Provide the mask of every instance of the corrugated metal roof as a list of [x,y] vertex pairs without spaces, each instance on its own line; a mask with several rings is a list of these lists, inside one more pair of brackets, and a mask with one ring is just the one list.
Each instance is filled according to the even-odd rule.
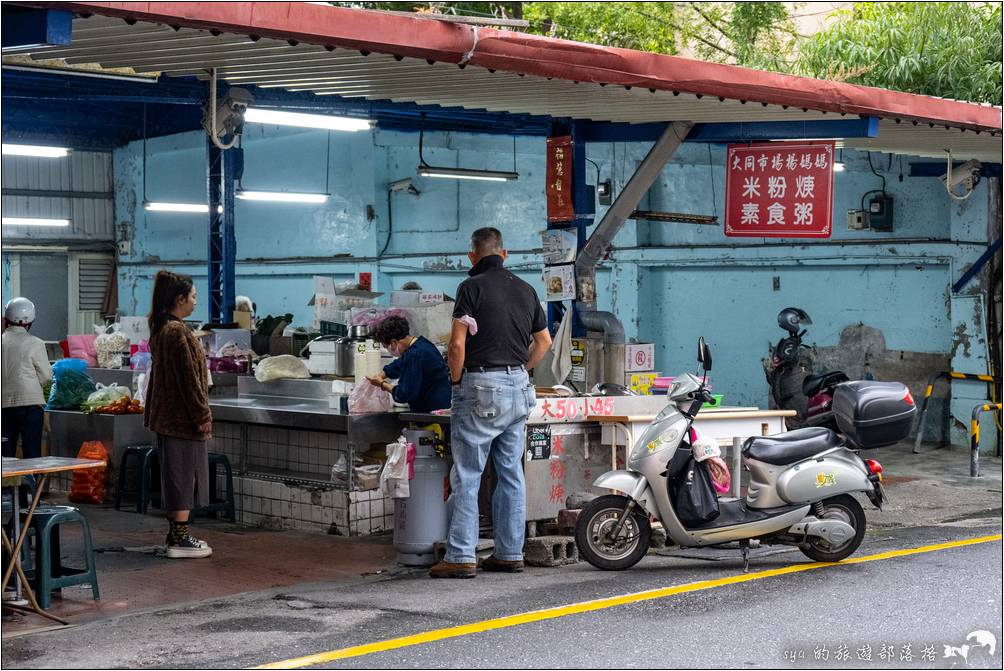
[[54,159],[8,155],[2,157],[2,209],[5,217],[50,218],[68,218],[71,222],[69,227],[4,226],[4,240],[53,239],[107,241],[114,240],[114,208],[111,153],[74,151],[64,158]]
[[[941,158],[948,149],[955,157],[1001,162],[1000,110],[940,99],[792,77],[651,54],[579,44],[579,51],[596,51],[597,66],[563,64],[559,59],[578,60],[575,43],[451,25],[441,29],[439,22],[328,7],[289,7],[287,13],[336,18],[370,16],[370,40],[360,52],[358,33],[367,31],[367,25],[343,28],[342,23],[316,27],[329,38],[308,44],[291,19],[288,39],[278,39],[275,28],[256,36],[250,30],[282,22],[281,3],[225,3],[204,9],[201,3],[56,3],[120,16],[132,12],[141,17],[163,17],[168,10],[177,12],[170,25],[140,20],[129,23],[117,17],[95,15],[74,18],[72,45],[33,50],[32,59],[60,59],[68,65],[98,65],[103,68],[129,68],[140,73],[208,77],[210,68],[232,85],[248,85],[360,99],[440,105],[446,107],[632,123],[684,120],[704,122],[796,121],[857,116],[847,109],[864,109],[862,102],[872,90],[876,109],[889,110],[876,139],[847,139],[847,146]],[[466,66],[451,61],[450,41],[475,35]],[[402,27],[427,26],[428,42],[420,47],[397,35]],[[561,76],[540,76],[533,73],[552,71],[525,61],[534,48]],[[476,66],[493,58],[518,63],[507,69]],[[681,74],[681,69],[704,70],[689,80]],[[401,55],[420,52],[443,60]],[[233,27],[237,18],[248,23],[242,31]],[[216,17],[221,27],[205,29]],[[383,38],[385,54],[375,50]],[[674,72],[659,79],[669,65]],[[713,96],[692,91],[717,91]]]

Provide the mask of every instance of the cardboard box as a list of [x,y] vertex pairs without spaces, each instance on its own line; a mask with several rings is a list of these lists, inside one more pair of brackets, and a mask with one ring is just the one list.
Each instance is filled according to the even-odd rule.
[[445,297],[443,292],[436,292],[417,290],[396,290],[391,293],[390,303],[391,307],[412,307],[422,305],[436,305],[444,302]]
[[654,344],[650,343],[642,344],[625,344],[625,364],[624,368],[625,372],[642,372],[654,370]]
[[626,373],[624,385],[628,388],[640,394],[647,395],[651,395],[651,389],[656,378],[661,374],[657,372],[635,372],[633,373]]
[[241,328],[251,330],[252,326],[251,313],[243,311],[234,310],[232,314],[232,320],[240,325]]

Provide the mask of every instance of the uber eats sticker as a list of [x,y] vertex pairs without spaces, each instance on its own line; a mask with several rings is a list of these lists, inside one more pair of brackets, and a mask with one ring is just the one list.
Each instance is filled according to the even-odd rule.
[[527,460],[541,460],[550,459],[551,455],[551,427],[548,425],[534,426],[527,428]]

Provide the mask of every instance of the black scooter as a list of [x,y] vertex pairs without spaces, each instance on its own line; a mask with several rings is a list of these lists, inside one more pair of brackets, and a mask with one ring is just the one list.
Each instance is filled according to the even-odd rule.
[[785,419],[788,429],[818,426],[838,431],[832,408],[834,391],[837,385],[850,380],[843,371],[833,371],[817,374],[813,373],[813,361],[808,352],[812,349],[801,341],[806,332],[800,325],[813,323],[805,311],[798,308],[789,307],[782,310],[778,315],[778,325],[789,333],[774,346],[770,359],[763,360],[766,378],[770,388],[772,401],[775,408],[796,410],[797,415]]

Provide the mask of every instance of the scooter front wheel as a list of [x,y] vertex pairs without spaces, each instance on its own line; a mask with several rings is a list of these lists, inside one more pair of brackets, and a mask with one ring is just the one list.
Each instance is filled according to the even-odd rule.
[[651,528],[646,512],[637,507],[633,509],[616,535],[612,534],[629,503],[629,498],[621,495],[605,495],[592,500],[584,506],[578,518],[575,530],[575,537],[579,554],[595,567],[604,570],[624,570],[633,566],[648,552]]
[[808,557],[818,562],[838,562],[848,557],[856,551],[863,539],[866,522],[865,514],[861,506],[855,498],[845,494],[826,499],[822,502],[824,509],[823,519],[832,519],[847,523],[853,527],[855,532],[853,536],[842,544],[835,547],[820,538],[811,537],[804,543],[799,545],[799,549]]

